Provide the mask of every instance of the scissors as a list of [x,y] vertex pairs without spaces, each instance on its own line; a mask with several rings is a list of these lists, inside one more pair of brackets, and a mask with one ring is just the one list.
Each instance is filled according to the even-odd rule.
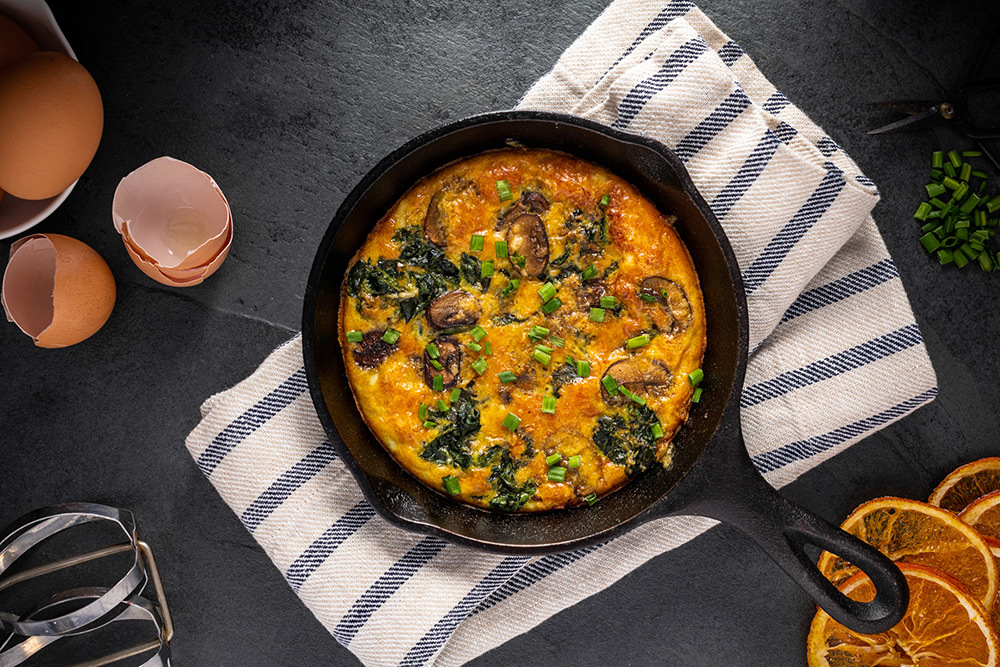
[[876,107],[906,114],[908,117],[870,131],[868,135],[896,133],[920,130],[941,125],[949,125],[958,129],[977,144],[979,148],[995,167],[1000,171],[1000,161],[983,145],[983,140],[1000,138],[1000,127],[980,127],[969,120],[969,100],[993,91],[1000,92],[1000,77],[980,79],[978,77],[996,41],[995,39],[982,54],[973,72],[972,81],[942,101],[921,100],[907,101],[884,101],[875,103]]

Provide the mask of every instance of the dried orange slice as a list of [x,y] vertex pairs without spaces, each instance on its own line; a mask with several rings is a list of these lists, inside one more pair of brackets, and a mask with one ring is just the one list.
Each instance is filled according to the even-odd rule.
[[[874,499],[861,505],[842,523],[841,528],[880,550],[892,560],[932,567],[953,577],[968,588],[987,611],[992,610],[997,596],[998,582],[997,563],[990,549],[978,532],[963,522],[954,513],[917,501],[892,497]],[[824,550],[817,567],[837,586],[858,570],[850,563]]]
[[928,500],[930,504],[958,513],[978,498],[995,491],[1000,491],[1000,456],[981,459],[959,467],[947,476],[933,491]]
[[959,518],[977,530],[983,537],[986,542],[996,554],[1000,548],[1000,491],[995,491],[979,498],[971,503],[959,514]]
[[[943,667],[947,665],[960,665],[966,667],[995,667],[998,663],[998,639],[986,612],[965,587],[951,577],[931,568],[899,562],[910,589],[910,602],[903,620],[889,631],[873,635],[859,634],[847,629],[820,609],[812,621],[807,642],[808,667],[853,667],[884,666]],[[853,599],[867,602],[873,599],[875,590],[869,578],[860,572],[841,583],[840,590]]]

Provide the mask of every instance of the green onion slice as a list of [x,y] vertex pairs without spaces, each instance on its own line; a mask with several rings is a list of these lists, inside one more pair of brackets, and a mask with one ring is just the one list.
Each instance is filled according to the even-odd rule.
[[555,414],[556,410],[556,406],[557,400],[554,396],[546,396],[543,398],[541,412],[547,414]]
[[595,322],[605,322],[605,309],[596,307],[590,307],[590,321]]
[[456,387],[452,389],[449,397],[450,403],[454,403],[460,399],[462,391],[460,388]]
[[576,370],[578,377],[584,378],[589,377],[590,373],[590,365],[588,361],[581,360],[576,362]]
[[617,301],[616,297],[612,296],[602,296],[600,299],[600,307],[607,309],[614,309],[617,305]]
[[472,234],[470,242],[470,251],[475,252],[482,251],[484,247],[485,237],[484,235]]
[[547,367],[551,361],[551,355],[543,351],[536,348],[533,352],[532,357],[537,361],[541,363]]
[[486,370],[488,366],[487,360],[483,358],[479,358],[471,364],[473,370],[475,370],[478,375],[482,375]]
[[498,375],[498,379],[503,383],[514,383],[517,379],[517,377],[512,371],[507,370],[501,371]]
[[550,282],[546,282],[542,287],[538,289],[538,293],[541,298],[543,302],[547,302],[551,300],[555,296],[557,291],[555,286]]
[[382,337],[382,341],[383,341],[389,344],[396,344],[400,336],[400,332],[397,331],[390,328],[386,330]]
[[584,501],[590,506],[594,505],[598,499],[598,497],[596,493],[593,492],[584,497]]
[[704,388],[699,387],[694,390],[692,397],[692,403],[700,403],[700,399]]
[[562,304],[561,300],[557,297],[542,305],[542,309],[546,314],[550,314],[560,307]]
[[483,278],[492,277],[494,274],[494,262],[491,260],[486,260],[481,263],[481,277]]
[[477,342],[482,340],[487,334],[486,330],[481,327],[477,325],[470,332],[472,336]]
[[562,455],[559,453],[554,453],[550,455],[545,459],[547,465],[551,467],[558,463],[562,461]]
[[502,426],[513,432],[515,431],[521,422],[521,419],[513,413],[508,413],[502,422]]
[[698,368],[688,374],[688,378],[689,384],[693,387],[697,386],[704,378],[704,373],[702,369]]
[[596,265],[592,265],[583,271],[582,277],[582,281],[587,281],[597,276],[598,272]]
[[610,202],[610,198],[608,194],[604,194],[601,198],[599,203],[603,207],[604,207],[608,206]]
[[496,185],[497,191],[501,202],[511,200],[513,197],[509,184],[507,180],[497,180]]
[[348,342],[356,343],[363,341],[363,335],[361,331],[356,330],[352,330],[347,332],[346,337]]
[[549,481],[564,482],[566,473],[566,468],[561,466],[549,468],[547,478]]
[[446,491],[451,495],[458,495],[461,491],[459,480],[453,476],[450,475],[445,477],[441,480]]
[[607,392],[612,396],[617,395],[619,388],[617,381],[610,375],[605,375],[601,381]]
[[432,387],[434,391],[443,391],[443,374],[435,374],[432,379]]
[[568,459],[567,463],[567,467],[571,469],[576,469],[580,467],[581,461],[581,455],[574,455]]
[[651,340],[648,334],[641,334],[643,335],[636,336],[627,340],[626,345],[627,349],[634,349],[650,344]]
[[428,343],[425,348],[428,355],[431,359],[438,359],[440,355],[439,350],[435,343]]

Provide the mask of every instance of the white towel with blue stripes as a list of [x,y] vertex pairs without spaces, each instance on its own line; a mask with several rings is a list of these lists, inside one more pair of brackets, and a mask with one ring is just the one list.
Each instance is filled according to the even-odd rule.
[[[742,403],[742,423],[753,462],[779,488],[869,434],[935,398],[936,379],[897,272],[870,216],[879,193],[844,151],[767,80],[748,57],[690,1],[616,0],[523,98],[519,107],[569,112],[658,140],[675,149],[727,232],[739,261],[749,302],[751,351]],[[371,667],[459,666],[611,584],[642,563],[699,535],[714,523],[698,517],[672,518],[644,525],[604,545],[570,553],[531,558],[490,555],[399,530],[375,515],[323,433],[306,388],[299,338],[276,350],[248,380],[206,401],[203,421],[186,441],[191,455],[309,608],[336,639]]]

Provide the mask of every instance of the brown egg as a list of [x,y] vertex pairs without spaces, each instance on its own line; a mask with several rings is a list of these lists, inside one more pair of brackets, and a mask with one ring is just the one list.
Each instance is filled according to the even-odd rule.
[[88,338],[101,328],[112,312],[116,295],[115,281],[108,266],[98,253],[80,241],[59,234],[35,234],[18,240],[11,246],[9,262],[4,274],[0,301],[9,321],[13,322],[40,347],[57,348],[70,346]]
[[39,51],[39,48],[33,39],[17,24],[11,19],[0,13],[0,70],[28,55]]
[[100,94],[92,77],[80,64],[65,55],[51,52],[39,52],[26,57],[0,71],[0,160],[0,188],[13,196],[30,200],[45,199],[61,193],[81,176],[95,155],[103,130],[103,108]]

